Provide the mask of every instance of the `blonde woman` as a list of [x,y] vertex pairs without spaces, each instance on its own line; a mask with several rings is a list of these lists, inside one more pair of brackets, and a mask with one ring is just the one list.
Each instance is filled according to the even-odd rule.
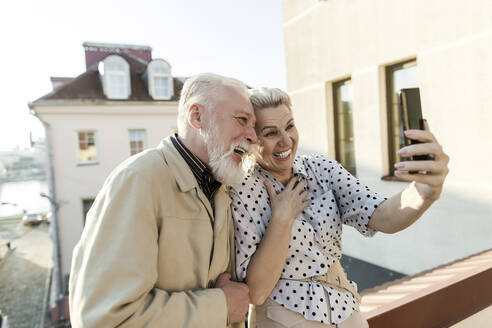
[[[280,90],[263,88],[250,91],[250,99],[255,110],[258,144],[254,146],[253,155],[257,163],[253,171],[240,183],[231,188],[232,210],[235,223],[236,255],[236,270],[239,279],[245,280],[249,287],[251,302],[256,305],[256,324],[258,328],[283,327],[368,327],[368,323],[359,312],[360,299],[356,283],[349,281],[340,264],[342,239],[342,224],[350,225],[369,238],[377,232],[394,233],[411,225],[439,197],[447,171],[447,156],[429,131],[406,131],[407,137],[420,140],[425,143],[406,147],[399,151],[406,156],[423,153],[430,154],[433,160],[417,162],[403,162],[396,165],[395,175],[406,181],[415,181],[400,193],[388,199],[384,198],[363,185],[337,162],[322,155],[296,156],[299,138],[292,112],[289,96]],[[411,174],[407,171],[427,171],[427,174]]]

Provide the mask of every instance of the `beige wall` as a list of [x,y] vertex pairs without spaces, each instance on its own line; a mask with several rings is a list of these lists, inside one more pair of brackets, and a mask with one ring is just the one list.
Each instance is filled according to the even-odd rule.
[[[56,197],[60,206],[58,214],[62,269],[63,274],[69,273],[73,248],[78,241],[83,228],[83,216],[82,199],[95,198],[105,179],[116,166],[130,155],[129,136],[128,129],[145,129],[147,133],[146,148],[157,146],[161,139],[170,134],[176,128],[177,102],[158,105],[128,105],[92,106],[78,105],[67,107],[59,106],[36,106],[36,110],[42,119],[50,125]],[[78,164],[78,138],[76,133],[81,130],[96,130],[97,164],[84,165]]]
[[451,328],[468,328],[487,327],[492,321],[492,306],[490,306],[461,321],[457,323],[450,327]]
[[344,253],[405,273],[410,274],[492,247],[492,172],[489,168],[492,161],[492,138],[488,132],[492,123],[492,23],[490,17],[492,2],[487,0],[468,1],[386,0],[359,0],[299,1],[283,0],[288,89],[293,101],[295,115],[300,132],[301,152],[322,152],[334,157],[333,110],[331,95],[331,83],[351,76],[354,93],[354,127],[355,153],[358,177],[366,184],[386,195],[392,195],[405,187],[406,183],[381,181],[380,177],[388,173],[385,73],[386,66],[412,58],[417,60],[423,110],[432,130],[451,158],[450,171],[442,197],[414,226],[395,235],[379,235],[371,239],[364,239],[351,229],[345,229]]

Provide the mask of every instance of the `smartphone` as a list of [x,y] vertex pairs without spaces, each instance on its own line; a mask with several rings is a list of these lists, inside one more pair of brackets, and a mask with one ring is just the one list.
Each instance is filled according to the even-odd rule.
[[[403,130],[416,129],[424,130],[424,121],[422,117],[422,113],[420,95],[419,88],[406,88],[400,90],[399,97],[399,105],[402,131],[401,132],[404,137],[405,146],[408,145],[422,143],[419,141],[410,139],[405,136]],[[418,155],[414,156],[411,156],[410,160],[428,160],[430,159],[428,155]]]

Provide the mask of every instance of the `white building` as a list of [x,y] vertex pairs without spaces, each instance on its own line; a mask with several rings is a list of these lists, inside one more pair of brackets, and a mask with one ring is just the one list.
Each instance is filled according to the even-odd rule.
[[488,132],[492,122],[492,32],[492,2],[484,0],[471,1],[457,0],[450,1],[358,0],[347,1],[283,0],[283,26],[285,39],[288,86],[300,134],[300,147],[303,151],[326,153],[351,168],[363,182],[385,195],[392,195],[405,187],[406,183],[395,180],[392,168],[398,158],[394,155],[398,146],[397,91],[404,87],[420,87],[423,114],[451,160],[449,165],[450,171],[440,200],[412,227],[395,235],[378,234],[372,240],[361,237],[352,229],[344,229],[344,253],[380,266],[406,274],[414,274],[492,247],[492,173],[489,164],[492,159],[492,138]]
[[[90,43],[83,44],[85,50],[87,71],[74,78],[51,78],[55,90],[29,104],[32,112],[45,124],[50,154],[54,200],[58,208],[54,239],[59,246],[59,254],[55,254],[55,288],[57,276],[61,279],[54,298],[59,300],[61,294],[67,294],[66,284],[70,269],[73,248],[79,239],[84,225],[86,214],[105,179],[114,168],[126,158],[147,148],[156,146],[160,140],[175,130],[178,105],[178,97],[184,80],[172,76],[170,64],[162,59],[152,59],[152,48],[144,46]],[[64,312],[63,307],[54,310]]]

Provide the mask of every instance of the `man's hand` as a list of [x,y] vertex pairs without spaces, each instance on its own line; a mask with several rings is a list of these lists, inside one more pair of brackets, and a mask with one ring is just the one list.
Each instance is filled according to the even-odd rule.
[[229,324],[235,323],[242,322],[246,320],[246,315],[250,302],[249,294],[249,290],[247,285],[243,283],[235,282],[230,280],[231,276],[229,273],[222,273],[218,278],[214,287],[222,289],[226,297],[228,313],[228,318]]

